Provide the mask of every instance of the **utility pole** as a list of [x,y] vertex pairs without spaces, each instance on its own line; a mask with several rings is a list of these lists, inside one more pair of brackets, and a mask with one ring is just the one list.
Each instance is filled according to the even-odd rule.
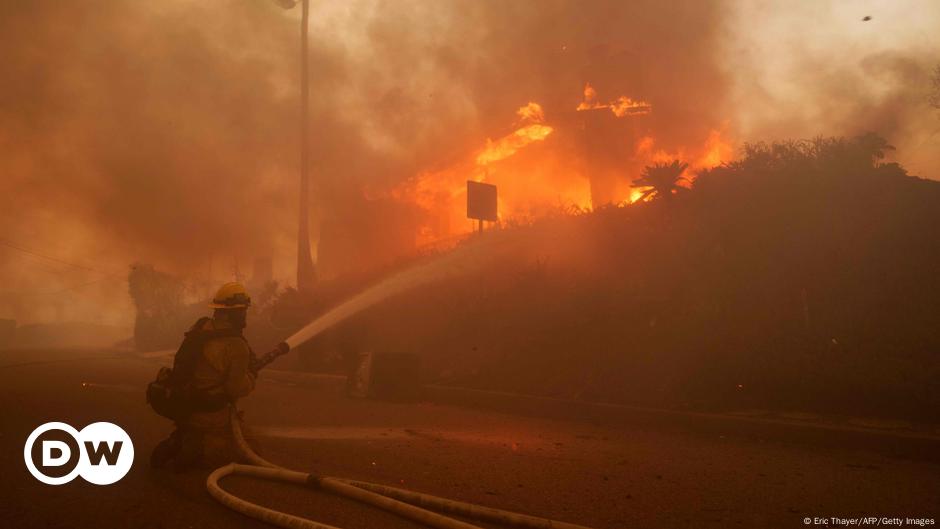
[[[300,140],[301,144],[300,171],[299,214],[297,257],[297,287],[299,291],[309,291],[316,282],[316,272],[311,253],[309,229],[309,125],[308,116],[309,96],[308,73],[308,34],[309,0],[301,0],[302,15],[301,20],[301,83]],[[297,4],[280,0],[281,6],[290,7]]]

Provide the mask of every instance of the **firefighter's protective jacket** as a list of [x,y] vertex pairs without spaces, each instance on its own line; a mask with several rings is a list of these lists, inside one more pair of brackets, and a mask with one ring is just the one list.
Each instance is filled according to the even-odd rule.
[[[202,355],[196,364],[194,376],[194,383],[197,388],[211,394],[223,393],[233,402],[237,399],[247,395],[255,388],[255,375],[249,369],[251,351],[246,341],[240,336],[211,337],[204,346]],[[204,329],[209,330],[217,330],[230,328],[228,322],[212,319],[206,323]]]

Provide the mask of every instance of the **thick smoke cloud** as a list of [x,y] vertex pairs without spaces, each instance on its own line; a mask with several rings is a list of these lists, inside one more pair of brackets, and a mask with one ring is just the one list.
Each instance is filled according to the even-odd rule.
[[894,156],[914,174],[935,179],[940,168],[940,113],[930,106],[931,73],[940,62],[940,36],[935,30],[940,21],[940,4],[923,1],[799,2],[785,3],[762,0],[736,3],[728,21],[735,30],[728,43],[727,60],[736,70],[730,96],[737,133],[742,140],[812,137],[818,135],[855,135],[873,131],[887,138],[898,149]]
[[[290,278],[295,248],[298,158],[298,8],[287,12],[267,0],[161,1],[104,0],[38,1],[0,3],[0,73],[0,222],[3,239],[103,272],[89,272],[0,247],[0,275],[11,285],[0,315],[29,320],[59,317],[87,319],[107,305],[106,319],[126,321],[129,304],[121,278],[131,262],[143,261],[185,276],[220,281],[238,270],[247,274],[256,256],[274,256],[276,277]],[[734,52],[737,18],[730,2],[525,1],[461,0],[448,1],[314,0],[311,21],[311,147],[313,234],[321,222],[347,218],[361,209],[367,197],[386,196],[415,177],[458,164],[488,140],[511,132],[516,110],[532,100],[541,104],[561,150],[574,149],[577,121],[572,116],[588,81],[606,101],[622,95],[649,101],[655,109],[624,136],[598,134],[591,152],[634,152],[637,137],[654,135],[657,147],[670,152],[705,141],[711,130],[721,129],[736,140],[740,130],[757,135],[846,133],[856,128],[908,131],[910,86],[920,82],[923,60],[898,50],[857,58],[861,69],[885,80],[874,93],[858,82],[844,83],[837,71],[800,96],[827,111],[804,115],[758,105],[767,87],[739,82],[759,70],[757,62]],[[615,167],[624,157],[602,162]]]
[[[0,6],[4,82],[0,89],[0,170],[4,174],[1,215],[5,239],[109,273],[122,271],[130,262],[145,261],[193,277],[230,275],[237,263],[244,270],[255,255],[275,255],[279,275],[286,276],[292,261],[297,162],[297,14],[262,1],[146,2],[92,0],[77,2],[15,2]],[[421,171],[445,164],[507,130],[516,108],[530,100],[542,102],[548,115],[572,110],[587,80],[612,98],[622,92],[655,97],[666,122],[686,120],[692,126],[674,127],[677,135],[714,119],[724,81],[710,50],[716,45],[722,15],[717,2],[698,2],[670,9],[659,2],[366,2],[314,3],[311,34],[313,202],[315,221],[358,205],[364,189],[386,191]],[[67,318],[82,300],[124,296],[120,282],[106,281],[66,291],[102,276],[3,250],[2,275],[22,287],[16,295],[64,291]],[[33,307],[47,302],[41,296],[18,304]]]

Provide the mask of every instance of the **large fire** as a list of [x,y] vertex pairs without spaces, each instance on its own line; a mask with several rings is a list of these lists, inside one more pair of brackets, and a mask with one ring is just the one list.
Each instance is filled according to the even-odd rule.
[[[444,169],[422,172],[391,192],[395,199],[413,203],[426,213],[416,241],[419,245],[448,240],[474,230],[474,221],[466,218],[466,180],[485,181],[497,185],[499,192],[499,215],[501,223],[525,221],[557,211],[583,211],[609,203],[626,204],[637,200],[643,191],[629,186],[645,166],[677,159],[691,164],[686,178],[693,179],[696,171],[730,161],[733,155],[733,144],[725,138],[723,127],[713,128],[698,144],[669,148],[662,146],[651,126],[642,121],[654,112],[651,102],[622,95],[604,104],[591,84],[585,84],[582,102],[571,107],[574,111],[558,110],[555,115],[547,115],[540,103],[530,102],[516,110],[516,119],[508,132],[467,153],[466,157]],[[596,144],[619,146],[611,153],[599,152]],[[596,143],[594,134],[609,136]],[[617,124],[622,120],[633,121],[620,128]]]

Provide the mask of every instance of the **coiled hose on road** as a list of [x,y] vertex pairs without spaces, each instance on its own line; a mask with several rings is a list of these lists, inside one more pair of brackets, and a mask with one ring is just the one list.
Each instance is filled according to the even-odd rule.
[[252,451],[243,437],[237,412],[233,405],[231,421],[232,433],[238,451],[251,465],[231,463],[213,471],[207,479],[207,488],[212,497],[227,507],[243,514],[276,526],[293,529],[339,529],[332,526],[278,511],[238,498],[220,487],[219,482],[222,478],[234,474],[297,484],[329,492],[365,503],[429,526],[441,529],[482,529],[475,525],[431,511],[430,509],[471,519],[511,526],[536,529],[590,529],[585,526],[501,510],[383,485],[349,479],[315,475],[291,470],[278,466],[262,458]]

